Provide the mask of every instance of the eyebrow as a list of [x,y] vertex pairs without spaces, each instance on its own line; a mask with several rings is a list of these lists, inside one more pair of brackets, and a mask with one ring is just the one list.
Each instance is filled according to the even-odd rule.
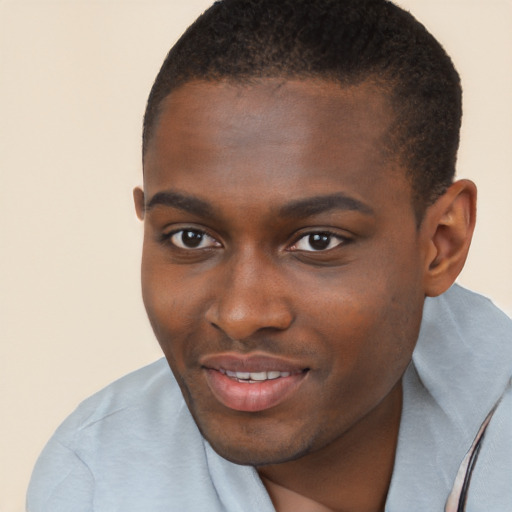
[[[283,206],[279,210],[279,215],[283,217],[288,217],[305,218],[317,214],[333,210],[356,211],[360,212],[366,215],[374,215],[374,210],[368,205],[354,198],[341,193],[312,197],[293,201]],[[211,205],[205,201],[196,197],[182,194],[174,191],[162,191],[155,194],[148,202],[145,207],[146,213],[159,205],[179,209],[198,216],[206,216],[210,217],[214,216],[214,211]]]
[[173,191],[162,191],[157,193],[149,200],[145,206],[145,211],[147,212],[158,206],[166,206],[181,210],[199,216],[213,216],[213,209],[207,202],[195,197],[186,195]]
[[303,218],[333,210],[357,211],[367,215],[374,215],[374,210],[368,205],[354,198],[341,193],[331,194],[332,195],[317,196],[293,201],[284,206],[280,210],[280,215],[284,217],[303,217]]

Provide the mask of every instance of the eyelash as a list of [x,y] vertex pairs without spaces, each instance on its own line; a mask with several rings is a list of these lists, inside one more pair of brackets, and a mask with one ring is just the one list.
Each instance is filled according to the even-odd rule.
[[[318,230],[316,231],[310,231],[302,234],[298,237],[289,250],[293,250],[299,243],[308,238],[311,240],[309,240],[310,246],[312,242],[311,237],[321,237],[317,240],[321,243],[326,241],[327,238],[328,245],[324,248],[308,250],[302,249],[295,249],[295,250],[304,252],[309,253],[325,253],[330,251],[341,245],[345,245],[350,242],[349,238],[333,232],[326,230]],[[330,246],[335,239],[339,242],[334,246]]]
[[[327,230],[316,230],[307,232],[302,234],[286,249],[291,252],[299,251],[306,253],[325,253],[330,251],[341,245],[345,245],[350,242],[350,239],[339,234],[331,232]],[[184,228],[161,235],[161,242],[172,245],[175,249],[186,251],[195,251],[213,249],[223,245],[206,232],[200,229],[188,228]],[[314,241],[310,237],[317,237],[317,242],[321,245],[327,243],[326,247],[313,248],[310,250],[296,247],[304,240],[309,239],[310,248]],[[184,242],[183,237],[186,234],[194,234],[188,240],[194,243],[198,241],[197,246],[187,247]],[[200,247],[203,241],[208,240],[214,242],[205,247]],[[181,233],[181,241],[182,245],[180,246],[178,240],[173,241],[173,238]],[[332,247],[331,245],[334,240],[338,242]]]
[[[199,229],[191,228],[183,228],[181,229],[172,231],[172,232],[163,234],[161,238],[161,242],[169,244],[178,249],[185,251],[195,251],[209,249],[223,246],[215,240],[216,239],[203,230]],[[188,233],[189,234],[193,234],[196,236],[190,237],[190,241],[194,241],[199,240],[199,245],[206,239],[216,242],[207,247],[191,247],[181,246],[176,243],[173,239],[175,236],[181,234],[181,238],[183,243],[183,236]]]

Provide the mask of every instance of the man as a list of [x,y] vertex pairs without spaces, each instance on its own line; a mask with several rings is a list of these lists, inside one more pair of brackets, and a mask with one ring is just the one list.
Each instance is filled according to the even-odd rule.
[[151,91],[143,124],[144,189],[134,190],[135,207],[145,226],[141,285],[147,313],[166,359],[123,378],[83,403],[55,434],[36,465],[28,497],[28,511],[357,511],[512,510],[511,461],[511,322],[485,299],[452,285],[464,264],[475,223],[476,186],[468,180],[453,181],[461,115],[460,79],[443,49],[412,16],[383,0],[225,0],[214,5],[192,25],[169,53]]

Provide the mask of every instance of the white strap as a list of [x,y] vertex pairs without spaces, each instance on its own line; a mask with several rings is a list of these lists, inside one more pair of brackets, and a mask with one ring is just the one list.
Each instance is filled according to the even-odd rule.
[[481,445],[483,439],[488,425],[497,407],[501,401],[501,397],[491,410],[482,424],[469,450],[465,456],[458,470],[451,493],[448,497],[445,507],[445,512],[465,512],[465,507],[467,494],[473,469],[476,462]]

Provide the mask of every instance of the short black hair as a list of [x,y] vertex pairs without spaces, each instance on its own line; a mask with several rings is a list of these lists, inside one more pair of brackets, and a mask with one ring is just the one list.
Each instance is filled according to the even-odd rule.
[[157,76],[148,99],[144,120],[143,157],[157,122],[162,101],[177,87],[191,81],[221,81],[244,82],[259,78],[276,77],[299,79],[320,78],[348,86],[372,80],[388,93],[395,116],[394,124],[390,134],[390,147],[409,174],[414,194],[414,205],[420,221],[426,207],[445,191],[454,178],[462,111],[462,94],[459,76],[451,60],[439,43],[412,15],[386,0],[221,0],[216,2],[191,25],[169,52]]

